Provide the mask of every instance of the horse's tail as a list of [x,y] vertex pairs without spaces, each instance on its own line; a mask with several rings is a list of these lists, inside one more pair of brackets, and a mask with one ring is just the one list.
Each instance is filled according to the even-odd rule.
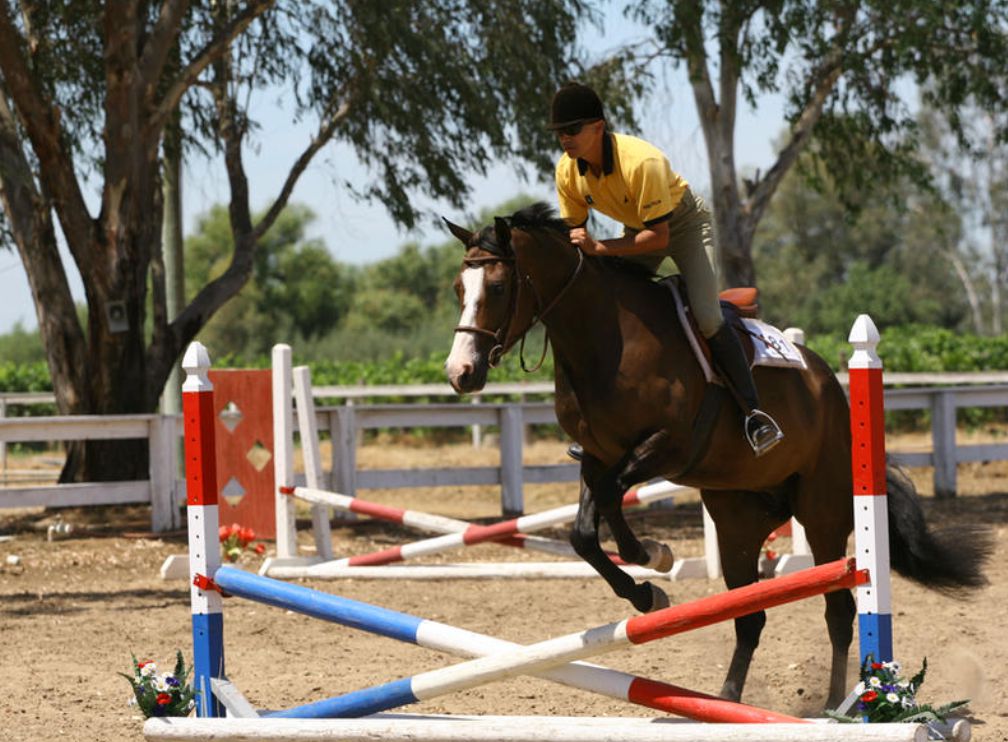
[[982,570],[992,551],[993,541],[989,528],[978,524],[956,524],[933,532],[927,525],[919,497],[911,480],[897,467],[890,463],[887,467],[890,555],[891,567],[901,575],[931,589],[946,593],[959,593],[989,584]]

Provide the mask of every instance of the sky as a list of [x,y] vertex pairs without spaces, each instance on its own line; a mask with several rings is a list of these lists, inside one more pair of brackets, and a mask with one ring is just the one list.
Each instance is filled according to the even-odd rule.
[[[328,146],[318,153],[295,187],[290,202],[308,205],[317,215],[309,236],[322,238],[337,261],[362,265],[395,255],[402,244],[413,241],[426,245],[441,243],[449,236],[428,218],[414,231],[399,230],[381,205],[357,202],[337,184],[345,180],[361,183],[372,176],[347,145]],[[685,73],[672,71],[654,95],[642,104],[639,111],[640,135],[664,151],[675,169],[703,194],[710,188],[703,138]],[[253,209],[264,209],[276,195],[290,166],[312,135],[308,126],[291,124],[288,109],[271,102],[260,106],[262,130],[245,157]],[[424,207],[457,222],[524,192],[555,204],[555,195],[550,182],[522,181],[510,165],[502,163],[492,168],[486,176],[473,175],[470,206],[461,213],[451,205],[423,200]],[[741,102],[736,131],[736,159],[741,173],[759,167],[765,172],[772,162],[772,145],[782,126],[782,103],[777,97],[762,97],[757,111]],[[185,235],[194,232],[199,216],[215,204],[228,202],[227,176],[221,161],[193,158],[184,165],[182,186]],[[37,322],[25,272],[15,251],[0,251],[0,333],[8,333],[19,323],[26,329],[35,329]],[[584,46],[601,52],[642,36],[643,30],[616,15],[607,19],[602,32],[592,31],[584,37]],[[75,298],[83,301],[83,289],[70,257],[64,250],[64,260]]]

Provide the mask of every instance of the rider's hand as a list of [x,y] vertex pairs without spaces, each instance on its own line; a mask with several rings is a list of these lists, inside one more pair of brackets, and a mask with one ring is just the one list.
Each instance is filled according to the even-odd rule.
[[570,230],[570,241],[580,249],[587,255],[596,255],[605,253],[605,246],[600,242],[596,241],[584,227],[579,227]]

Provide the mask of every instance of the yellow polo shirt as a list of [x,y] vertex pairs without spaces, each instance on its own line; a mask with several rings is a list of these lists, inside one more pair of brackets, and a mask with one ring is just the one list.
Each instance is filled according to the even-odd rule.
[[588,221],[589,209],[593,208],[633,230],[640,230],[658,223],[668,218],[679,203],[688,186],[687,181],[672,170],[667,158],[658,148],[639,138],[608,132],[603,140],[603,159],[601,176],[595,177],[584,160],[571,158],[565,153],[556,166],[555,178],[561,216],[571,227],[580,226]]

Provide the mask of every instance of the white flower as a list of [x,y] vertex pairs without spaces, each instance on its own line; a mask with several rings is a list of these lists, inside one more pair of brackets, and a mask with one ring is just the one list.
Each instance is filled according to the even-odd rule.
[[886,696],[886,700],[891,703],[895,703],[899,701],[901,697],[897,693],[893,692],[889,692]]
[[887,663],[883,663],[883,666],[895,674],[899,673],[901,669],[901,664],[897,661],[893,660],[893,661]]
[[874,688],[878,688],[882,685],[882,681],[876,676],[872,676],[869,680],[869,684]]
[[145,678],[149,678],[157,674],[157,665],[153,662],[147,662],[140,670],[140,675]]
[[168,692],[170,689],[170,687],[166,681],[170,674],[162,674],[157,676],[153,683],[155,689],[159,692]]

